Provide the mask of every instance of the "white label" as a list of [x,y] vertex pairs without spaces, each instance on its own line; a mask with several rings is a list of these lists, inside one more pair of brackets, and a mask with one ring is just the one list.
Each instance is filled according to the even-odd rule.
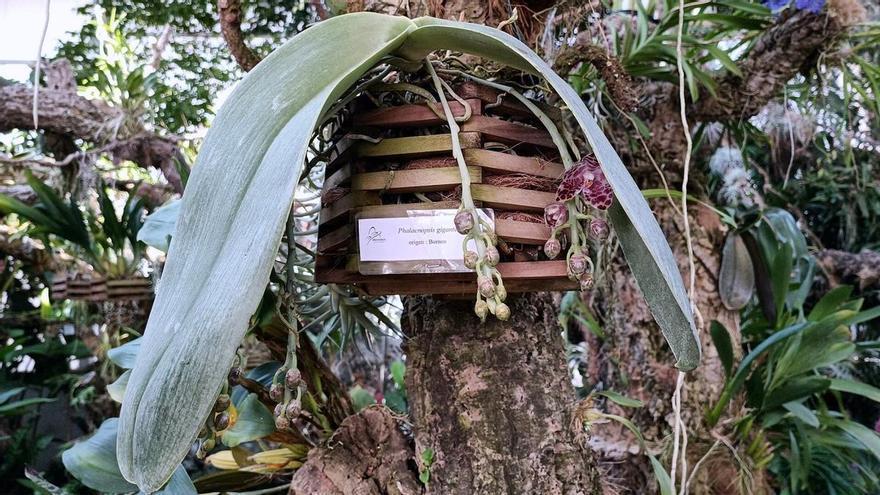
[[[456,231],[454,220],[457,210],[453,209],[441,209],[437,210],[410,210],[407,217],[377,218],[362,218],[358,220],[358,234],[360,262],[433,261],[447,261],[459,264],[463,257],[463,244],[464,236]],[[490,225],[494,223],[491,215],[484,210],[480,212]]]

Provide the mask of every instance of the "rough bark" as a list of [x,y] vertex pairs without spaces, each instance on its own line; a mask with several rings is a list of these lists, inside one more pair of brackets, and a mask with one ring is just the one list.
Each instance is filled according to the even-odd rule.
[[298,469],[291,482],[289,495],[347,495],[351,494],[366,495],[419,495],[422,490],[412,463],[412,447],[399,429],[397,421],[385,407],[370,407],[346,419],[337,429],[327,444],[311,451],[305,464]]
[[557,308],[548,294],[511,297],[512,318],[507,322],[490,320],[483,324],[473,315],[472,302],[414,298],[408,299],[403,324],[409,339],[405,348],[408,360],[406,379],[415,438],[417,458],[429,448],[434,453],[427,493],[450,494],[516,494],[533,493],[566,494],[599,493],[601,488],[595,461],[572,419],[574,397],[559,329],[556,322]]
[[589,63],[598,71],[607,88],[609,95],[616,105],[625,111],[631,112],[636,110],[638,106],[638,100],[633,85],[632,77],[627,72],[620,61],[604,48],[591,43],[591,32],[583,32],[578,35],[574,43],[560,51],[553,63],[554,69],[561,75],[565,76],[582,63]]
[[0,268],[5,267],[6,257],[10,257],[16,260],[18,260],[31,267],[32,272],[38,273],[54,271],[58,268],[58,263],[50,251],[46,250],[42,244],[36,242],[29,238],[15,236],[13,232],[6,226],[0,225]]
[[842,284],[850,284],[862,291],[880,288],[880,253],[868,250],[857,253],[851,253],[843,251],[827,249],[816,252],[816,258],[827,278],[830,288]]
[[[93,100],[80,96],[63,86],[41,88],[38,98],[38,129],[51,134],[84,140],[96,144],[96,149],[88,152],[75,152],[57,160],[63,166],[94,153],[107,153],[115,161],[131,161],[142,167],[153,167],[159,169],[177,192],[182,192],[183,188],[176,166],[177,161],[184,161],[177,145],[178,138],[171,136],[162,136],[146,130],[139,124],[130,122],[124,127],[125,116],[122,111],[99,100]],[[0,133],[16,129],[33,129],[32,103],[33,99],[33,88],[22,84],[0,87]]]
[[[604,339],[585,331],[589,355],[587,382],[598,390],[613,390],[644,402],[646,407],[622,410],[610,402],[606,406],[613,412],[629,417],[639,428],[650,444],[661,451],[671,446],[669,435],[673,426],[672,399],[678,372],[673,366],[674,359],[627,265],[619,257],[612,262],[607,283],[600,291],[604,316]],[[700,367],[687,375],[682,400],[682,414],[690,439],[688,453],[691,467],[714,440],[703,420],[704,410],[717,399],[724,383],[724,371],[708,332],[709,321],[717,320],[730,330],[734,343],[739,342],[739,315],[723,308],[717,290],[717,274],[720,266],[719,247],[723,241],[724,229],[717,217],[706,208],[696,206],[690,208],[696,270],[696,301],[699,312],[698,322],[703,358]],[[617,479],[623,493],[651,493],[657,486],[647,457],[640,453],[635,437],[618,423],[595,426],[589,440],[609,469],[609,475]],[[674,252],[684,281],[688,279],[688,265],[682,218],[663,200],[656,204],[654,210]],[[724,488],[713,485],[732,480],[710,479],[709,473],[703,469],[692,488],[693,493],[725,493]],[[733,465],[732,459],[722,458],[713,469],[725,469]]]
[[241,29],[241,4],[239,0],[218,0],[217,4],[220,15],[220,24],[222,34],[231,54],[232,54],[238,64],[245,72],[249,71],[261,61],[261,58],[257,55],[245,44],[243,35]]
[[715,97],[705,91],[701,96],[701,101],[691,112],[691,117],[701,121],[716,121],[736,119],[746,119],[760,111],[769,101],[780,93],[784,85],[803,69],[809,69],[809,65],[849,26],[864,15],[864,11],[856,0],[832,2],[818,15],[805,10],[788,9],[781,20],[762,34],[745,58],[737,64],[743,76],[731,74],[720,80]]
[[[107,185],[127,193],[132,194],[143,199],[146,205],[154,207],[161,205],[170,199],[177,191],[169,184],[153,184],[137,181],[113,181]],[[0,194],[9,196],[29,205],[35,204],[39,199],[35,191],[29,185],[17,184],[10,186],[0,186]],[[16,168],[21,165],[15,160],[6,161],[0,155],[0,165],[9,164]],[[40,165],[35,161],[27,161],[27,165],[38,164],[36,168],[29,168],[32,172],[39,171]],[[54,187],[53,183],[40,178]],[[35,176],[40,177],[36,172]]]

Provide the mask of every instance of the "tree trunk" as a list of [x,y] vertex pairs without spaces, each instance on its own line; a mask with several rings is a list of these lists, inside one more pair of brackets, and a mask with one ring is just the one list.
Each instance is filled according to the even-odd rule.
[[288,495],[418,495],[422,492],[415,472],[410,468],[412,453],[407,441],[389,410],[382,407],[371,407],[345,419],[327,444],[311,450],[307,462],[293,475]]
[[417,457],[421,461],[426,451],[433,452],[433,463],[420,468],[431,473],[426,493],[450,494],[518,494],[529,493],[574,494],[599,493],[601,489],[596,463],[572,415],[575,399],[559,328],[556,323],[557,309],[548,293],[526,296],[511,296],[512,317],[507,323],[491,319],[482,325],[474,315],[471,301],[455,301],[420,298],[409,298],[403,324],[409,340],[406,345],[407,365],[406,383],[409,396]]
[[[600,289],[604,303],[604,339],[585,330],[589,355],[587,383],[600,390],[613,390],[644,402],[645,407],[625,410],[609,402],[606,409],[632,419],[654,450],[660,452],[665,466],[670,465],[671,433],[673,424],[672,397],[675,389],[678,371],[673,367],[674,358],[649,310],[629,268],[620,257],[609,266],[608,284]],[[686,376],[682,397],[682,417],[689,436],[687,452],[689,469],[693,467],[715,439],[704,421],[704,413],[718,398],[724,383],[724,371],[708,331],[710,321],[717,320],[729,330],[736,350],[740,341],[738,313],[724,309],[717,292],[717,275],[720,264],[720,248],[725,230],[715,214],[701,206],[690,206],[689,210],[696,271],[696,301],[699,312],[698,322],[703,356],[700,366]],[[652,493],[657,486],[648,458],[640,453],[636,438],[620,424],[610,423],[596,427],[591,431],[590,442],[609,469],[609,476],[618,480],[623,493]],[[732,484],[736,481],[735,461],[725,449],[718,449],[709,470],[705,464],[690,487],[691,493],[734,493]],[[654,210],[674,252],[683,278],[687,284],[689,270],[683,221],[665,200],[658,200]]]

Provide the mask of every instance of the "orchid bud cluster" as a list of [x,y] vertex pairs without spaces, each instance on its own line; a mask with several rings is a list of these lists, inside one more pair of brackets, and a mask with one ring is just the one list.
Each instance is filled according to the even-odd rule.
[[589,255],[588,238],[600,242],[606,240],[611,230],[606,220],[599,215],[610,207],[613,200],[613,192],[598,163],[593,156],[586,156],[566,171],[557,192],[556,201],[546,206],[544,213],[544,221],[551,229],[551,236],[544,244],[544,253],[550,259],[554,259],[562,253],[562,237],[567,234],[570,240],[566,256],[568,276],[579,283],[581,290],[590,290],[594,282],[594,264]]
[[[490,313],[500,320],[505,321],[510,318],[510,309],[505,303],[507,292],[504,286],[502,278],[496,267],[500,260],[500,254],[496,246],[497,239],[491,226],[478,215],[475,208],[467,208],[462,205],[454,220],[456,230],[465,237],[463,243],[464,254],[463,259],[465,267],[477,271],[477,286],[476,301],[474,309],[475,314],[484,322]],[[475,243],[476,251],[468,249],[468,245],[471,240]]]
[[302,410],[302,393],[304,385],[300,371],[296,368],[294,362],[294,367],[290,368],[286,365],[279,368],[273,377],[273,381],[269,393],[271,399],[277,403],[274,410],[275,424],[277,428],[282,430],[290,427],[293,421],[300,417]]
[[242,373],[242,355],[237,355],[237,361],[230,370],[227,381],[222,388],[198,436],[198,449],[196,455],[199,459],[204,459],[217,444],[217,438],[225,430],[231,426],[236,415],[229,393],[230,388],[238,384]]

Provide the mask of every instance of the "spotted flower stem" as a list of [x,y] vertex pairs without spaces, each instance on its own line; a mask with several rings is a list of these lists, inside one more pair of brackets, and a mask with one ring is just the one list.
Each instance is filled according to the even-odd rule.
[[504,302],[506,293],[500,273],[494,266],[497,261],[497,253],[491,253],[497,241],[491,226],[481,218],[472,199],[470,177],[459,139],[460,129],[452,112],[446,97],[446,90],[463,105],[468,104],[456,94],[449,85],[439,78],[430,60],[426,59],[425,65],[437,92],[450,130],[453,155],[457,162],[461,178],[462,194],[460,212],[464,211],[471,215],[472,222],[468,222],[471,227],[465,234],[463,242],[463,251],[466,257],[468,241],[473,240],[477,250],[477,259],[475,267],[478,284],[476,294],[477,302],[474,312],[484,321],[485,313],[480,302],[485,299],[486,309],[503,321],[509,318],[510,310]]
[[299,337],[299,316],[292,298],[295,291],[296,267],[296,217],[292,209],[286,225],[287,249],[286,276],[287,308],[287,316],[282,316],[279,308],[278,314],[288,331],[288,338],[285,361],[274,374],[270,395],[275,392],[273,399],[279,403],[276,409],[276,426],[282,429],[290,424],[295,417],[291,417],[286,412],[293,402],[298,410],[302,394],[302,388],[297,382],[293,388],[287,376],[292,373],[298,374],[298,367],[296,351],[298,347]]

